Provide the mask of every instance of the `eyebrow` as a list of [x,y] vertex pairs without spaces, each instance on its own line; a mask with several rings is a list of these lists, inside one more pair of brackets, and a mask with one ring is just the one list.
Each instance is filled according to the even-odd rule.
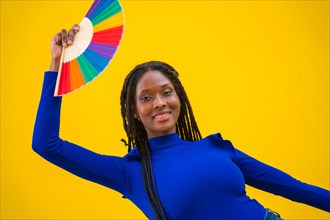
[[[163,85],[162,84],[161,88],[164,88],[170,85],[171,84],[167,83]],[[143,90],[139,93],[149,92],[151,90],[149,89],[145,89],[147,90]]]

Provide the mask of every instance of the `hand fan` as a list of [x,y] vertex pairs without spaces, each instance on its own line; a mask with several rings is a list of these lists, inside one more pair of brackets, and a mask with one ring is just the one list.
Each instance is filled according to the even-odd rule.
[[123,34],[124,21],[124,17],[121,6],[117,0],[95,0],[86,15],[80,23],[80,29],[76,34],[73,44],[66,48],[62,49],[61,63],[59,69],[54,95],[55,96],[61,96],[74,91],[90,82],[106,68],[116,52]]

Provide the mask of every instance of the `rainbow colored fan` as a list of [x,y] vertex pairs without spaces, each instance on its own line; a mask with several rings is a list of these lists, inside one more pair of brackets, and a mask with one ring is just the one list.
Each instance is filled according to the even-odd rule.
[[75,36],[74,44],[66,48],[63,48],[60,66],[55,89],[54,96],[61,96],[74,91],[89,83],[102,72],[105,70],[117,50],[122,37],[124,25],[124,17],[120,3],[116,0],[95,0],[86,15],[80,23],[80,29]]

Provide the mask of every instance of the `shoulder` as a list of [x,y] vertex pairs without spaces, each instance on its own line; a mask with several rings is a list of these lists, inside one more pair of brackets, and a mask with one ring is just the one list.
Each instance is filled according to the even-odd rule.
[[213,146],[218,147],[227,151],[234,154],[235,153],[235,149],[233,145],[230,140],[225,140],[220,133],[216,133],[205,137],[201,141],[208,143]]
[[123,158],[125,160],[139,160],[141,157],[138,151],[137,147],[134,147],[133,149],[126,154]]

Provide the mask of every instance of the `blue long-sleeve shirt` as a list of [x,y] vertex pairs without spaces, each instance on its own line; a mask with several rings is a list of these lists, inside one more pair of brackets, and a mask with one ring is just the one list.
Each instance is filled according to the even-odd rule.
[[[147,140],[151,150],[152,164],[158,193],[168,219],[221,219],[240,220],[247,219],[262,220],[265,215],[265,208],[255,200],[248,197],[245,191],[245,184],[285,197],[294,201],[307,204],[329,212],[330,208],[330,191],[301,182],[281,171],[256,160],[233,147],[230,141],[223,139],[220,134],[211,135],[199,141],[193,142],[183,141],[176,133]],[[151,219],[156,219],[144,188],[140,164],[140,156],[136,148],[123,157],[101,155],[61,139],[59,135],[60,113],[62,97],[53,97],[57,72],[46,72],[33,135],[33,149],[48,161],[80,177],[103,185],[119,192],[125,197],[129,199],[136,205]]]

